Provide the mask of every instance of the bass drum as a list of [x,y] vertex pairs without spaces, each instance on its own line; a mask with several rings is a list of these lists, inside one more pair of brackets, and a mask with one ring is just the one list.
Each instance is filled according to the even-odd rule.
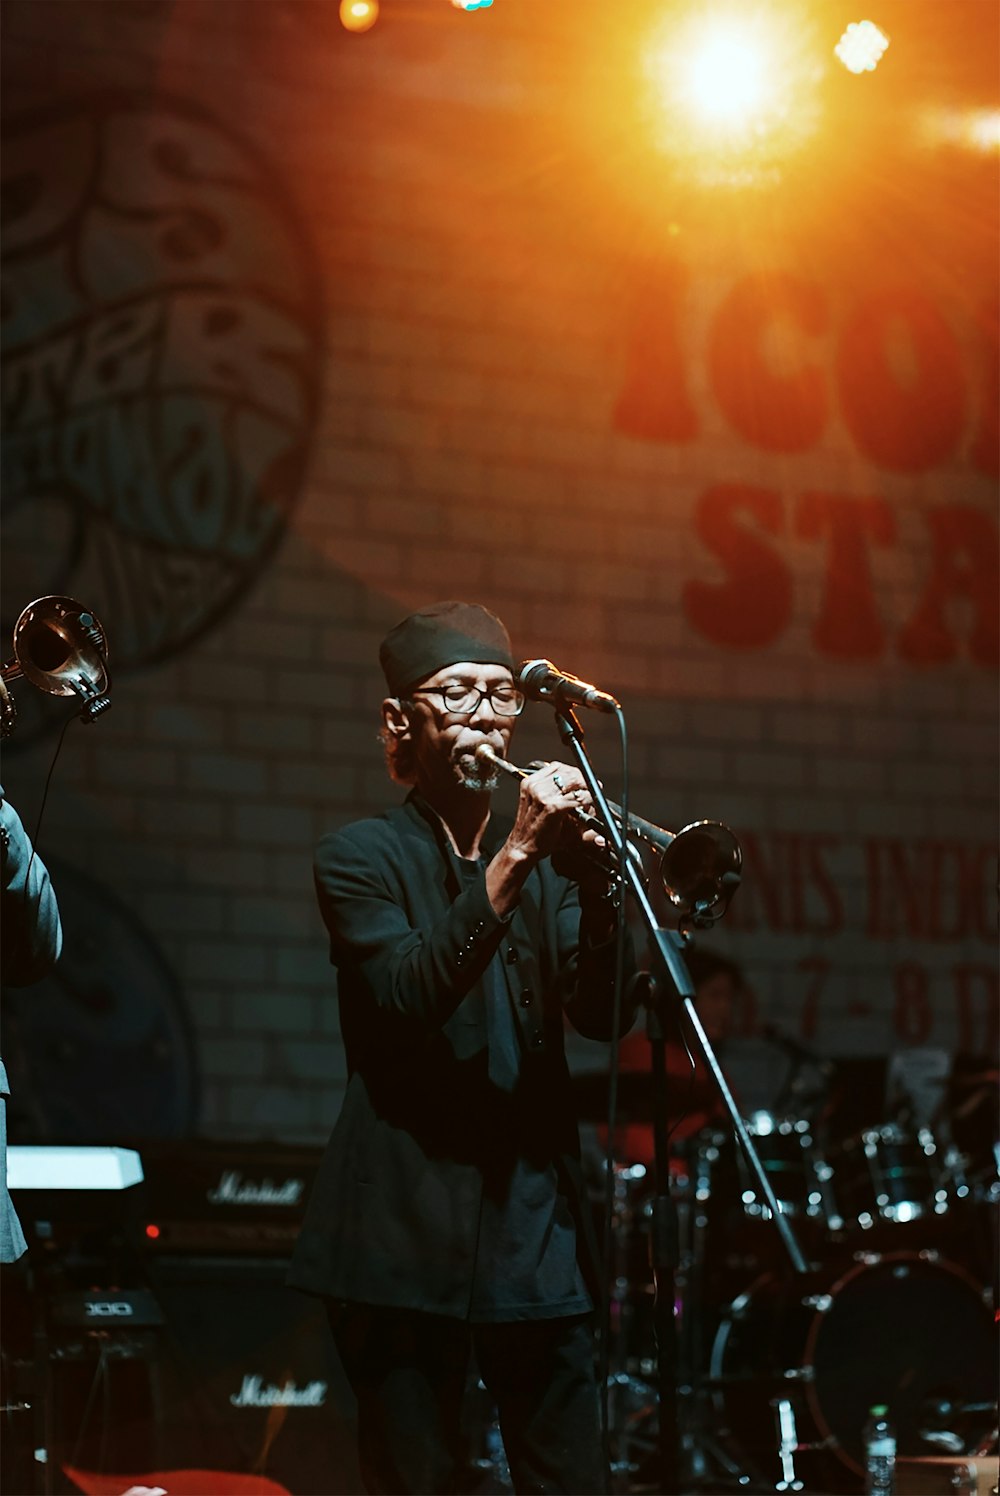
[[764,1274],[729,1307],[716,1335],[711,1356],[710,1387],[724,1426],[724,1441],[748,1458],[757,1474],[772,1481],[781,1475],[773,1403],[787,1398],[794,1414],[800,1452],[795,1455],[796,1472],[811,1487],[843,1489],[844,1467],[858,1478],[863,1473],[862,1432],[871,1405],[886,1402],[897,1431],[898,1453],[904,1457],[940,1453],[947,1446],[926,1435],[951,1433],[970,1449],[989,1432],[995,1396],[993,1323],[983,1290],[959,1267],[926,1252],[866,1256],[795,1282]]

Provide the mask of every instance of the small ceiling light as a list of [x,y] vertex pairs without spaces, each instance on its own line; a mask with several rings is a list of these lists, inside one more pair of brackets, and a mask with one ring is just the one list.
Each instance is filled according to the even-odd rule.
[[452,0],[453,7],[469,12],[477,10],[489,8],[492,4],[494,0]]
[[1000,151],[1000,110],[992,109],[966,110],[939,108],[925,111],[920,121],[922,142],[929,147],[952,147],[982,154]]
[[967,124],[966,137],[970,148],[984,152],[995,151],[1000,147],[1000,110],[981,110],[971,114]]
[[367,31],[377,22],[379,11],[378,0],[340,0],[339,14],[340,20],[346,30],[360,34]]
[[870,19],[849,24],[834,49],[835,54],[847,69],[854,74],[874,71],[889,44],[889,39]]

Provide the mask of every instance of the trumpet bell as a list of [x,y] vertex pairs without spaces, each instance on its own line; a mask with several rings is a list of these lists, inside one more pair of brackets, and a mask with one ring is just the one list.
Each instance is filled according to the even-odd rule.
[[[708,820],[693,822],[675,834],[630,813],[628,817],[628,831],[660,855],[659,869],[664,891],[679,915],[680,924],[709,929],[724,914],[741,878],[742,850],[734,833],[722,823]],[[476,749],[477,762],[493,766],[518,779],[524,779],[541,764],[535,763],[525,770],[496,755],[486,743]],[[621,875],[615,852],[598,853],[588,844],[588,853],[612,879]],[[645,883],[640,852],[627,836],[623,838],[627,856]],[[622,808],[610,801],[609,808],[623,830]],[[596,825],[585,812],[579,812],[586,822]]]
[[97,617],[74,598],[49,594],[29,604],[18,617],[13,633],[14,658],[2,666],[3,698],[3,733],[9,736],[14,720],[13,702],[5,682],[22,677],[46,694],[80,697],[84,705],[82,715],[89,721],[110,705],[110,677],[108,669],[106,636]]
[[704,820],[687,825],[672,838],[661,857],[660,872],[665,893],[684,920],[700,928],[710,927],[724,914],[741,878],[742,851],[735,834],[723,823]]

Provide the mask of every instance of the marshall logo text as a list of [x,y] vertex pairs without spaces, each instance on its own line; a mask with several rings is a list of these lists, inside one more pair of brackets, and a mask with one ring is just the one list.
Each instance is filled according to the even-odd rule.
[[238,1170],[226,1170],[222,1174],[218,1184],[206,1192],[206,1197],[212,1205],[261,1205],[290,1208],[299,1204],[303,1195],[304,1183],[302,1179],[290,1178],[277,1187],[269,1177],[261,1181],[245,1180]]
[[328,1384],[322,1380],[313,1380],[299,1390],[293,1380],[287,1380],[281,1385],[265,1383],[260,1375],[245,1375],[239,1392],[230,1396],[230,1403],[236,1407],[272,1407],[276,1406],[319,1407],[325,1403]]

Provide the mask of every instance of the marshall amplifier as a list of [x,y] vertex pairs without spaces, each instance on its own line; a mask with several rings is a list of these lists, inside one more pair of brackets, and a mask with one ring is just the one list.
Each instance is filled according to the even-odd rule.
[[142,1150],[145,1181],[140,1192],[142,1245],[152,1254],[209,1253],[288,1256],[298,1234],[308,1196],[323,1150],[265,1145],[190,1142],[148,1146]]
[[339,1364],[321,1302],[285,1286],[286,1259],[183,1255],[154,1257],[148,1261],[150,1285],[165,1316],[166,1330],[160,1362],[155,1375],[156,1443],[172,1468],[219,1469],[267,1476],[297,1496],[332,1496],[364,1490],[355,1459],[353,1400]]
[[[48,1349],[44,1442],[49,1452],[45,1490],[64,1496],[80,1487],[61,1473],[70,1468],[91,1472],[93,1488],[120,1493],[127,1485],[174,1488],[162,1471],[219,1471],[219,1479],[199,1491],[234,1489],[260,1476],[295,1496],[336,1496],[363,1491],[355,1453],[353,1401],[336,1355],[322,1304],[285,1286],[286,1258],[212,1255],[160,1255],[146,1258],[147,1288],[59,1292],[51,1305],[58,1327]],[[3,1445],[13,1468],[32,1470],[31,1450],[43,1441],[34,1433],[30,1410]],[[9,1474],[1,1488],[12,1493],[40,1489]],[[142,1355],[133,1354],[133,1341],[146,1336]]]

